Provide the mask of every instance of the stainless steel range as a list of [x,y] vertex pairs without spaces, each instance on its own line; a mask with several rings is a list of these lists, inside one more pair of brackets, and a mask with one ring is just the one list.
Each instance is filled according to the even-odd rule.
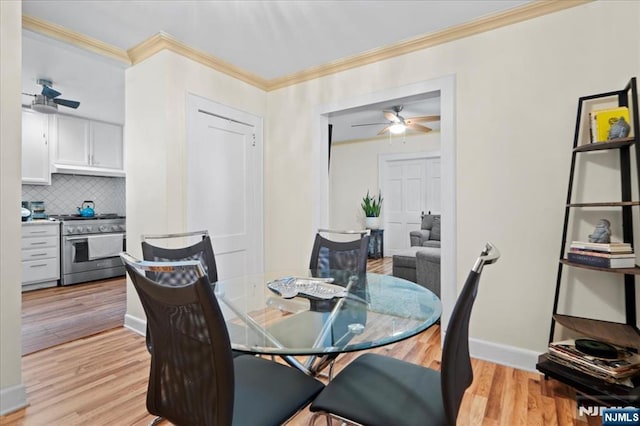
[[112,214],[107,214],[90,217],[84,217],[77,215],[53,216],[62,222],[61,237],[61,285],[67,285],[125,275],[125,269],[118,255],[122,251],[126,251],[126,238],[125,217]]

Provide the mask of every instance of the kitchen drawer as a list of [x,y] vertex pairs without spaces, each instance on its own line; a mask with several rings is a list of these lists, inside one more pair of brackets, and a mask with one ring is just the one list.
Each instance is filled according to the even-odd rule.
[[27,284],[32,282],[56,280],[59,279],[59,263],[57,258],[53,258],[49,259],[22,261],[23,276],[22,279],[23,284]]
[[22,226],[22,237],[30,237],[53,236],[59,236],[59,224],[54,225],[28,225]]
[[33,249],[53,247],[58,247],[59,240],[59,236],[45,236],[47,237],[42,237],[22,238],[22,250],[29,249]]
[[22,252],[22,260],[25,261],[43,259],[55,258],[57,259],[59,255],[59,251],[58,247],[45,247],[41,248],[35,248],[24,250]]

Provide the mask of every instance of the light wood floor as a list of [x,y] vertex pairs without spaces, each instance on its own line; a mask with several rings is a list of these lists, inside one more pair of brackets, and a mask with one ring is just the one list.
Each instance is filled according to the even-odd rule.
[[117,327],[122,327],[126,306],[126,286],[124,277],[82,284],[50,288],[31,291],[22,294],[22,338],[23,344],[22,351],[23,355],[71,341]]
[[[0,418],[0,425],[146,425],[154,418],[146,412],[145,401],[150,358],[145,346],[144,338],[122,327],[78,339],[23,356],[23,380],[27,390],[28,407]],[[569,388],[553,380],[546,381],[540,375],[473,359],[474,381],[464,397],[458,420],[458,425],[601,425],[599,418],[577,418],[574,392]],[[440,331],[437,325],[417,337],[372,351],[437,369],[441,355]],[[289,423],[294,426],[305,425],[310,414],[306,409]],[[360,353],[345,355],[339,358],[336,367],[337,372]],[[371,269],[390,270],[390,259],[382,259],[371,265]],[[70,287],[82,292],[83,287]]]

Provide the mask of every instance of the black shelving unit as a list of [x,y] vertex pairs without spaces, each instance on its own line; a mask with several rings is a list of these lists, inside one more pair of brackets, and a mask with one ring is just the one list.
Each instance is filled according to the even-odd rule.
[[[640,206],[640,200],[632,200],[632,163],[635,168],[638,181],[638,188],[640,188],[640,136],[638,132],[639,119],[637,86],[635,76],[622,90],[581,97],[578,102],[577,114],[566,203],[563,229],[553,307],[553,314],[549,337],[549,343],[553,342],[557,323],[581,334],[597,340],[624,347],[636,352],[640,352],[640,331],[637,327],[636,285],[637,281],[636,276],[640,275],[640,267],[615,269],[593,267],[568,261],[565,257],[570,218],[578,209],[600,207],[612,207],[620,209],[622,217],[623,241],[631,244],[636,252],[639,248],[634,242],[632,207]],[[563,272],[566,267],[590,270],[595,274],[604,273],[612,273],[621,275],[624,287],[625,307],[625,321],[621,323],[598,320],[559,313],[558,309]],[[618,150],[620,158],[621,195],[619,199],[601,202],[572,203],[572,196],[577,156],[605,150]],[[632,137],[603,142],[580,144],[580,134],[585,104],[600,98],[617,98],[618,105],[629,107],[633,129]],[[604,381],[555,363],[542,353],[536,368],[547,376],[551,377],[575,388],[579,393],[605,405],[611,405],[612,401],[628,401],[635,393],[629,388],[609,384]],[[635,386],[640,386],[640,378],[634,380]],[[632,147],[636,158],[632,158]]]

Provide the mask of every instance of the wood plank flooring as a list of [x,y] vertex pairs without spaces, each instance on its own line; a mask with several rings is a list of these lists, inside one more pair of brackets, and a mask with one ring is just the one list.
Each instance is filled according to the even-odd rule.
[[[148,425],[153,417],[146,412],[145,401],[150,357],[145,347],[144,338],[122,327],[123,312],[112,316],[119,316],[120,327],[78,339],[23,356],[23,380],[27,390],[28,407],[0,418],[0,425]],[[540,375],[474,359],[473,364],[475,378],[463,401],[458,420],[458,425],[567,425],[590,426],[602,424],[600,418],[577,418],[575,394],[570,388],[553,380],[544,380]],[[370,351],[438,369],[441,356],[440,328],[436,325],[420,335],[399,343]],[[104,296],[97,296],[81,285],[56,289],[50,293],[60,296],[60,303],[68,303],[68,299],[77,297],[90,313],[103,308]],[[65,322],[55,318],[59,309],[46,305],[43,297],[24,295],[35,306],[41,305],[40,326],[44,327],[46,322]],[[370,261],[369,270],[384,273],[391,273],[391,258]],[[305,409],[288,424],[295,426],[306,425],[310,413]],[[361,353],[339,356],[336,366],[336,373]],[[102,284],[107,288],[113,287],[113,298],[117,300],[120,291],[124,293],[124,283],[110,282]],[[80,319],[71,322],[80,330],[85,328]],[[37,327],[38,321],[34,321],[33,327]]]
[[124,277],[75,285],[50,288],[31,291],[22,294],[22,354],[24,355],[114,328],[123,326],[124,317],[126,306],[126,285]]

